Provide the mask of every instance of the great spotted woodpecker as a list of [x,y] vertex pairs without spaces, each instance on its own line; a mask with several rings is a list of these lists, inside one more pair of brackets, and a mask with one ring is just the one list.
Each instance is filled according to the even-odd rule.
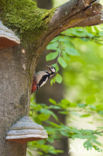
[[53,66],[49,67],[51,66],[48,66],[48,70],[42,71],[38,71],[40,72],[35,73],[33,81],[31,93],[35,92],[37,90],[44,85],[45,85],[49,78],[50,78],[55,75],[56,71],[56,70]]

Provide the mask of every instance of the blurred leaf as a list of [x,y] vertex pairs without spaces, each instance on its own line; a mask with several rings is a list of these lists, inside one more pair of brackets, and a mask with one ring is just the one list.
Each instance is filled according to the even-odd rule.
[[55,100],[51,98],[49,98],[49,102],[55,105],[57,104]]
[[62,77],[58,72],[55,77],[54,76],[50,82],[51,86],[52,85],[56,82],[60,84],[62,81]]
[[67,65],[63,58],[61,57],[59,57],[58,60],[59,64],[64,68],[68,67],[67,66]]
[[62,76],[60,74],[56,74],[55,79],[55,80],[57,83],[61,83],[62,81]]
[[79,117],[85,117],[83,118],[87,117],[90,117],[92,115],[90,114],[84,114]]
[[46,61],[50,61],[55,59],[58,55],[58,52],[52,52],[47,55],[46,56]]
[[58,43],[56,42],[50,42],[47,47],[47,50],[56,50],[58,46]]

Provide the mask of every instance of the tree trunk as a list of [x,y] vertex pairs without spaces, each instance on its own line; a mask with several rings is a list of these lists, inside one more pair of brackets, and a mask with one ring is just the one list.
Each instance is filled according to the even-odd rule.
[[0,156],[25,156],[26,152],[26,144],[12,143],[5,141],[5,137],[7,132],[11,125],[15,122],[20,118],[28,113],[28,82],[27,77],[28,77],[27,73],[24,68],[26,65],[26,60],[25,54],[21,53],[21,49],[17,47],[18,48],[9,48],[4,50],[0,50]]

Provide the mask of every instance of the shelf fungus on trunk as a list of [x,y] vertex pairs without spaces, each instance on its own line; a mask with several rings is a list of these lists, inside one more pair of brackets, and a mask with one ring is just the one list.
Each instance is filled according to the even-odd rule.
[[13,125],[7,133],[6,140],[11,141],[19,142],[20,143],[25,143],[30,141],[41,140],[39,139],[44,139],[48,138],[48,136],[46,132],[42,126],[33,122],[28,116],[25,116],[23,117]]
[[20,40],[15,34],[12,30],[8,29],[7,27],[3,25],[2,21],[0,21],[0,49],[8,48],[9,47],[13,47],[20,44]]

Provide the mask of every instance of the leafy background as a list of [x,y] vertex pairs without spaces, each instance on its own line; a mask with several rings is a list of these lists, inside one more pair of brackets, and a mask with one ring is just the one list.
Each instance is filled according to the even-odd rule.
[[[54,148],[52,144],[55,139],[59,140],[61,136],[65,136],[72,140],[71,143],[72,144],[74,139],[82,139],[82,146],[88,150],[93,149],[101,153],[103,148],[102,141],[97,138],[102,138],[103,130],[102,122],[103,118],[103,25],[95,26],[90,27],[82,28],[81,27],[77,28],[68,29],[60,34],[59,36],[55,38],[49,43],[47,47],[48,53],[46,56],[46,62],[53,61],[53,65],[56,69],[57,73],[55,77],[50,81],[50,84],[59,83],[59,84],[64,83],[65,87],[65,98],[61,100],[58,104],[54,99],[48,99],[51,104],[49,107],[45,104],[37,104],[34,98],[34,95],[31,96],[31,102],[30,115],[34,121],[44,126],[47,131],[49,136],[47,140],[43,140],[31,142],[28,145],[28,151],[29,155],[33,155],[32,150],[39,151],[38,154],[41,155],[49,156],[49,154],[55,154],[63,152],[63,151]],[[60,122],[57,116],[52,110],[58,110],[59,114],[67,115],[67,126]],[[97,127],[91,128],[89,130],[87,125],[86,129],[84,125],[78,126],[78,122],[84,121],[84,117],[88,121],[91,126],[97,122],[98,122]],[[59,71],[60,65],[63,69],[63,75],[61,75]],[[56,122],[56,123],[48,121],[52,116]]]

